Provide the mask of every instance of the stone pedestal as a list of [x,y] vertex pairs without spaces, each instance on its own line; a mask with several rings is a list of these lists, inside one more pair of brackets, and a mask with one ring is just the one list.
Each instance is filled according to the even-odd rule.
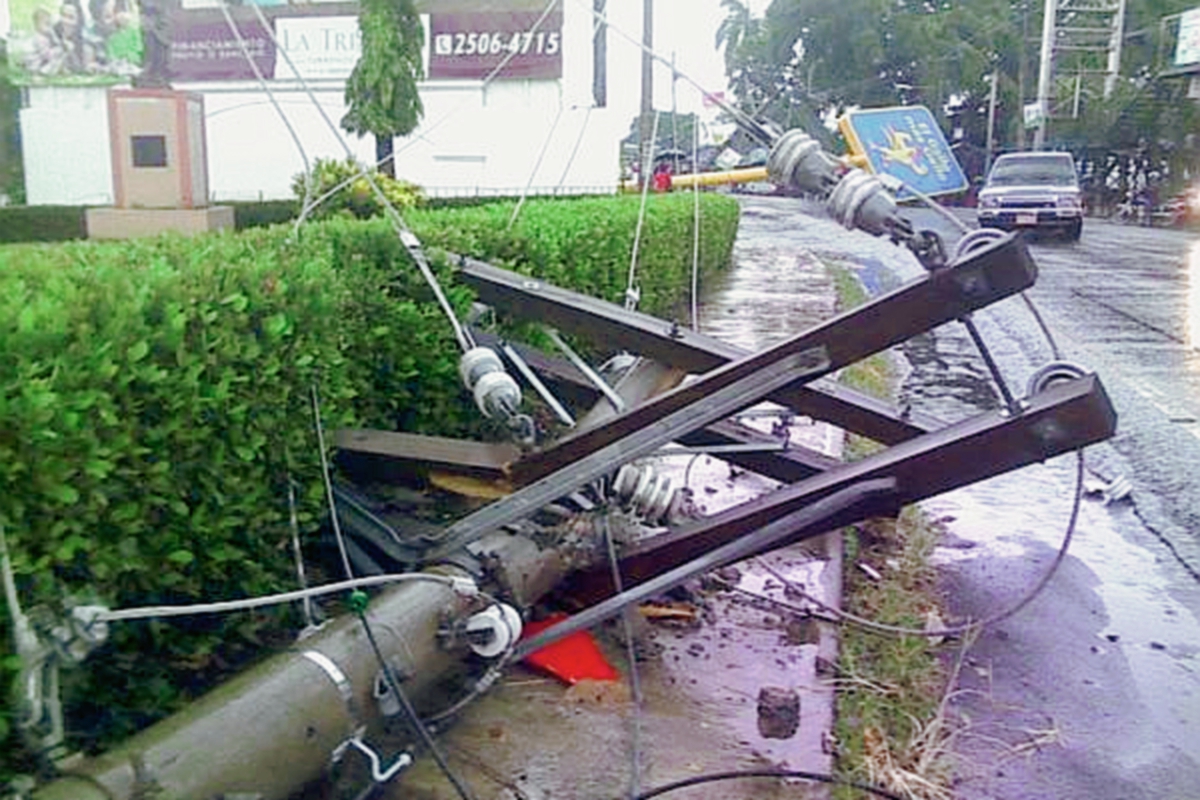
[[203,97],[197,94],[158,88],[110,89],[108,96],[108,108],[115,207],[90,209],[86,215],[89,238],[126,238],[151,235],[168,230],[191,234],[234,227],[232,207],[209,207]]
[[211,206],[197,209],[103,208],[86,209],[86,220],[88,237],[94,239],[123,239],[150,236],[166,231],[174,231],[190,235],[200,233],[234,228],[234,209],[230,206]]

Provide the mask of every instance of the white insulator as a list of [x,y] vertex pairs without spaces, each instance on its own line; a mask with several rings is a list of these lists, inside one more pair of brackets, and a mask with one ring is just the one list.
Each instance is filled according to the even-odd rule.
[[623,504],[649,522],[656,523],[662,520],[675,503],[676,490],[669,476],[657,474],[650,465],[639,466],[625,465],[619,470],[613,485],[613,492]]
[[523,625],[519,612],[510,605],[503,603],[496,603],[470,617],[466,624],[466,633],[475,635],[486,634],[479,641],[472,637],[471,650],[483,658],[494,658],[509,650],[521,636]]
[[654,489],[645,509],[645,516],[648,521],[655,523],[661,520],[671,506],[676,492],[672,481],[669,476],[660,475],[655,483]]
[[629,464],[621,466],[613,483],[613,493],[619,498],[627,500],[632,494],[640,474],[638,468]]
[[486,374],[497,372],[504,372],[504,366],[498,354],[490,348],[480,346],[467,351],[460,360],[459,369],[464,386],[470,391],[474,391],[477,382]]
[[648,493],[652,486],[655,476],[653,469],[647,465],[642,467],[638,479],[636,486],[632,492],[629,499],[634,508],[640,511],[645,505],[648,498]]
[[504,371],[488,372],[479,377],[474,386],[473,393],[476,404],[486,417],[508,417],[515,413],[521,402],[521,392],[519,386],[513,378]]

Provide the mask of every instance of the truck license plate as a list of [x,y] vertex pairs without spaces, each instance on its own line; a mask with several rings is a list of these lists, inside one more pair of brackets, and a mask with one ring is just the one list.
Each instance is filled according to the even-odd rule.
[[1037,214],[1017,214],[1016,219],[1016,224],[1021,225],[1037,225]]

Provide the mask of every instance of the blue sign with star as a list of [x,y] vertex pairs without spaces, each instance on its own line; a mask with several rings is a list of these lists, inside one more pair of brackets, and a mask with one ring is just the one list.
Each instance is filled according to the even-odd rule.
[[[959,192],[967,189],[968,181],[936,120],[930,111],[921,105],[852,111],[841,118],[840,124],[853,155],[864,158],[872,172],[890,175],[918,192],[932,196]],[[898,199],[912,197],[913,193],[902,188],[898,193]]]

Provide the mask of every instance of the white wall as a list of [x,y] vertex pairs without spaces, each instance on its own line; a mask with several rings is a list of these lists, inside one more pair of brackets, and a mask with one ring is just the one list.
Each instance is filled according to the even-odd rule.
[[109,138],[109,125],[106,89],[97,87],[30,87],[30,107],[20,110],[20,120],[27,202],[33,204],[107,205],[113,203],[113,180]]
[[[521,189],[529,180],[543,146],[547,150],[533,181],[534,187],[615,187],[618,179],[618,145],[638,108],[636,71],[628,68],[639,52],[611,32],[609,38],[609,108],[591,111],[593,20],[587,3],[563,1],[563,79],[495,81],[484,90],[480,81],[429,81],[421,87],[425,112],[421,127],[410,136],[396,141],[397,174],[426,187],[431,193]],[[29,106],[21,115],[29,203],[104,204],[113,202],[105,91],[101,88],[32,87]],[[303,170],[303,160],[296,144],[264,93],[255,82],[177,83],[176,88],[204,94],[210,194],[217,201],[291,197],[291,179]],[[296,82],[276,80],[271,87],[309,157],[344,157],[344,149]],[[311,82],[322,107],[336,126],[345,112],[342,81],[324,80]],[[610,15],[617,24],[640,36],[640,4],[610,3]],[[337,129],[361,162],[374,161],[374,140],[352,136]]]

